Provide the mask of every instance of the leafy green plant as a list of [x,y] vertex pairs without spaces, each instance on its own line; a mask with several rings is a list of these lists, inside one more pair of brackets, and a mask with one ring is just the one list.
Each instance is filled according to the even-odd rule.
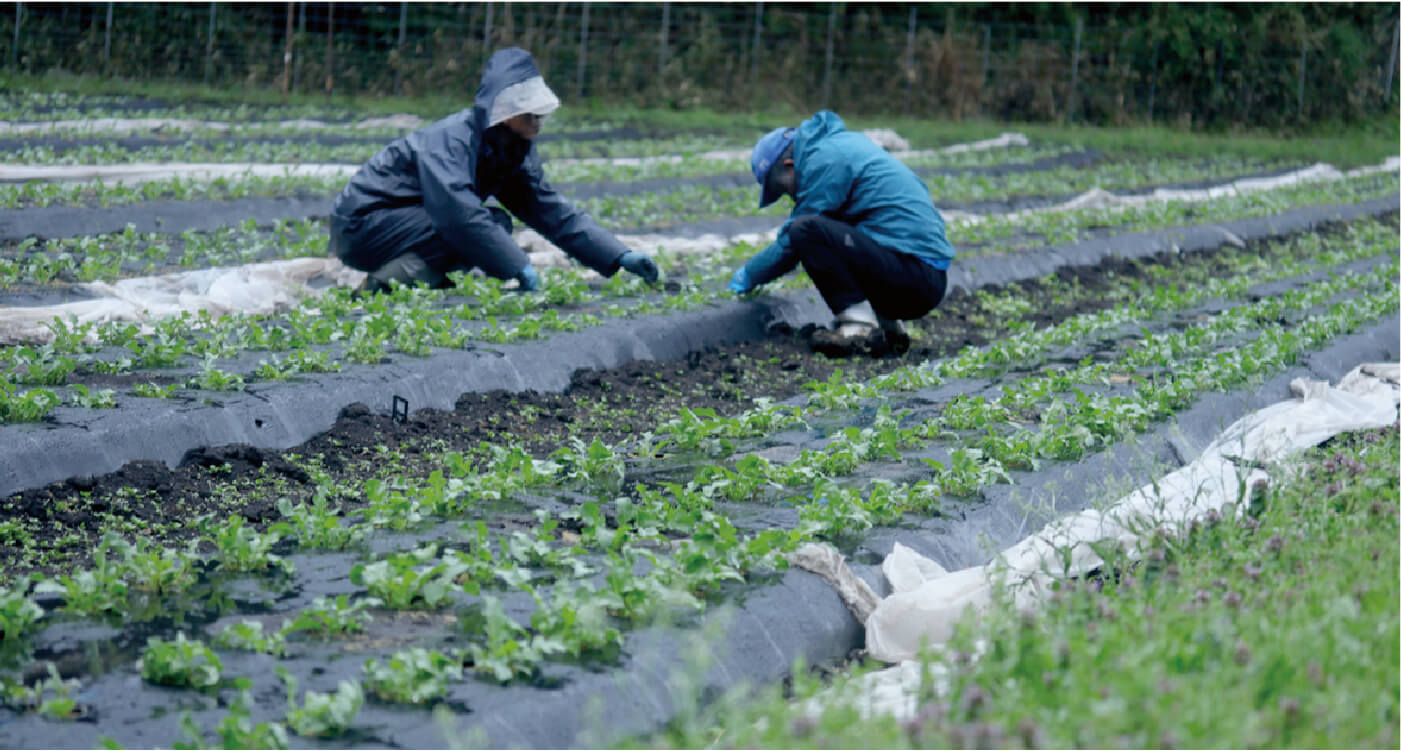
[[109,558],[109,554],[122,543],[119,538],[112,536],[105,539],[93,552],[94,568],[61,575],[58,579],[42,579],[35,585],[34,592],[60,594],[64,600],[63,610],[88,614],[98,614],[106,612],[121,612],[127,604],[128,587],[120,561]]
[[322,639],[361,631],[373,617],[364,610],[381,606],[381,601],[375,598],[360,598],[351,604],[349,595],[341,594],[330,600],[324,597],[317,597],[309,607],[302,610],[282,628],[284,633],[303,631],[311,632]]
[[467,568],[459,562],[448,560],[430,563],[436,559],[438,552],[437,545],[428,545],[411,552],[391,554],[384,559],[370,564],[357,564],[351,569],[350,578],[353,583],[367,588],[371,595],[383,601],[386,607],[394,609],[439,608],[451,602],[451,593],[457,589],[455,579]]
[[396,652],[383,662],[374,658],[367,660],[363,669],[366,685],[372,695],[389,702],[417,704],[440,698],[446,694],[449,681],[461,679],[461,665],[453,658],[438,652],[416,647]]
[[48,662],[47,667],[48,677],[30,686],[5,679],[0,679],[0,693],[3,697],[4,705],[17,711],[35,711],[42,716],[55,720],[72,720],[77,718],[79,707],[76,699],[70,696],[71,692],[80,686],[80,681],[75,679],[63,680],[54,663]]
[[12,643],[20,639],[26,631],[44,616],[44,609],[25,594],[28,587],[26,583],[20,582],[10,587],[0,589],[0,643]]
[[260,621],[247,620],[226,625],[215,638],[215,643],[219,646],[281,656],[285,652],[286,646],[284,631],[265,633],[264,624]]
[[480,633],[484,636],[484,642],[474,642],[468,645],[465,656],[467,662],[474,671],[485,674],[502,683],[508,682],[514,678],[533,675],[542,661],[550,654],[563,651],[563,646],[551,640],[540,641],[531,638],[527,631],[506,615],[498,599],[489,595],[482,598],[481,625]]
[[[253,702],[247,687],[248,679],[236,679],[240,691],[229,707],[229,712],[213,730],[219,743],[211,748],[229,749],[288,749],[288,737],[286,728],[282,723],[272,722],[254,723],[248,706]],[[210,748],[204,744],[204,733],[194,722],[189,713],[185,712],[181,717],[181,727],[184,740],[172,744],[175,749],[197,749]]]
[[274,529],[262,534],[247,524],[241,515],[231,515],[222,523],[213,526],[208,519],[202,520],[200,526],[207,539],[215,544],[218,550],[217,562],[221,569],[240,572],[264,571],[270,568],[291,574],[293,568],[292,564],[273,552],[272,548],[281,540],[281,533]]
[[313,737],[332,737],[340,735],[349,729],[364,700],[363,692],[359,683],[347,680],[339,681],[336,693],[325,693],[307,690],[299,707],[296,698],[298,681],[284,669],[279,667],[277,673],[287,686],[287,726],[298,735]]
[[148,539],[137,535],[135,543],[128,543],[110,531],[104,538],[104,544],[113,550],[119,552],[121,557],[118,564],[123,576],[133,588],[160,593],[166,593],[182,590],[195,580],[197,572],[196,567],[198,560],[193,543],[185,550],[170,548],[156,549]]
[[339,550],[359,544],[364,538],[365,530],[361,525],[343,523],[338,510],[331,507],[324,496],[318,494],[307,502],[294,504],[288,498],[279,498],[277,506],[284,520],[285,528],[294,536],[301,547]]
[[104,389],[92,392],[84,384],[73,384],[74,393],[70,397],[69,402],[72,406],[84,408],[116,408],[115,390],[110,389]]
[[144,679],[155,684],[175,686],[186,686],[203,689],[218,686],[221,676],[222,664],[217,655],[199,640],[187,640],[183,632],[179,632],[174,641],[164,641],[157,637],[151,637],[137,664],[137,668]]

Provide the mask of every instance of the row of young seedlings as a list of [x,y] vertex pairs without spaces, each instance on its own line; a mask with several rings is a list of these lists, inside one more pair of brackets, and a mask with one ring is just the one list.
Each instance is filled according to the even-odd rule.
[[[500,343],[537,338],[552,330],[576,330],[601,323],[603,319],[591,314],[562,315],[545,305],[578,304],[589,298],[589,289],[577,273],[562,271],[551,274],[542,295],[507,294],[495,281],[459,274],[457,294],[473,297],[475,303],[450,306],[447,292],[431,290],[405,290],[359,302],[344,290],[333,290],[280,317],[232,315],[217,320],[205,314],[185,314],[158,322],[150,335],[141,335],[135,324],[83,324],[54,321],[55,342],[39,347],[12,347],[0,353],[0,422],[38,421],[65,401],[51,390],[17,388],[62,384],[80,366],[98,373],[127,373],[134,369],[175,367],[193,357],[200,370],[182,383],[136,385],[135,396],[169,398],[181,386],[214,390],[243,390],[250,376],[264,380],[282,380],[306,373],[338,371],[345,362],[376,363],[383,361],[386,345],[409,355],[426,356],[433,347],[459,348],[473,341]],[[713,300],[716,293],[709,290],[723,274],[726,264],[741,261],[753,248],[739,243],[708,259],[709,265],[683,293],[629,305],[606,304],[598,311],[605,317],[690,309]],[[251,375],[220,369],[218,361],[248,350],[291,353],[286,357],[261,361]],[[91,391],[77,383],[66,402],[75,407],[112,407],[117,403],[112,390]],[[630,277],[618,275],[601,286],[604,297],[629,297],[644,289]],[[90,357],[95,339],[122,352],[116,359]],[[453,321],[486,321],[486,326],[468,330]],[[497,316],[524,316],[511,325],[497,321]],[[802,283],[799,277],[788,277],[775,288]],[[327,347],[339,342],[340,354],[315,347]]]
[[173,237],[160,233],[140,233],[130,223],[122,232],[49,239],[42,242],[32,236],[21,241],[0,256],[0,290],[24,284],[41,285],[62,282],[115,281],[123,277],[148,275],[175,266],[190,269],[303,257],[325,256],[326,252],[325,224],[319,220],[286,218],[274,221],[269,232],[259,232],[256,219],[206,232],[187,229],[177,235],[181,248],[178,256],[172,252]]
[[[923,507],[908,501],[932,494],[886,483],[875,484],[866,498],[827,479],[854,469],[850,458],[836,465],[803,458],[811,473],[805,483],[786,482],[787,469],[761,473],[749,466],[755,482],[780,486],[815,482],[812,495],[789,499],[802,507],[800,528],[786,532],[773,529],[747,538],[709,507],[713,497],[733,496],[734,482],[703,469],[688,485],[670,484],[660,491],[638,487],[639,500],[618,499],[614,527],[608,526],[596,502],[582,506],[580,544],[610,551],[609,596],[562,600],[557,587],[554,604],[569,608],[602,601],[610,604],[614,618],[659,585],[691,584],[692,597],[714,583],[754,571],[756,559],[778,568],[783,564],[773,555],[813,535],[836,537],[854,529],[895,520],[904,510]],[[621,453],[596,442],[561,450],[548,460],[536,460],[518,449],[493,448],[488,470],[476,474],[461,456],[448,457],[449,480],[436,473],[425,486],[388,492],[379,484],[367,485],[367,524],[404,527],[425,514],[459,516],[473,504],[557,483],[598,490],[601,498],[617,492],[623,479]],[[522,570],[503,569],[489,554],[483,525],[464,525],[466,552],[452,551],[440,557],[436,545],[357,566],[351,577],[372,595],[400,607],[431,607],[446,601],[446,592],[467,586],[477,592],[485,581],[507,584],[530,579]],[[1255,351],[1228,361],[1207,357],[1175,370],[1186,387],[1167,392],[1170,401],[1154,403],[1167,413],[1191,401],[1203,387],[1230,387],[1264,368],[1287,363],[1290,354],[1317,346],[1335,333],[1395,306],[1394,292],[1361,304],[1349,303],[1311,321],[1310,335],[1281,339],[1272,330],[1250,345]],[[550,641],[535,642],[549,632],[551,605],[536,595],[542,606],[532,618],[533,635],[506,619],[488,599],[487,617],[500,638],[476,646],[468,664],[485,667],[499,677],[533,671],[556,647]],[[656,530],[691,533],[676,552],[684,565],[709,570],[702,578],[670,576],[642,587],[628,577],[636,561],[619,542],[629,535],[650,542],[644,552],[670,545]],[[872,429],[843,432],[826,453],[854,455],[856,462],[899,456],[898,448],[930,431],[902,427],[886,412]],[[677,445],[699,445],[696,436],[758,435],[792,424],[796,416],[788,411],[763,408],[741,417],[720,420],[698,432],[694,426],[707,421],[693,414],[661,432],[678,436]],[[516,559],[579,576],[589,565],[556,549],[555,525],[544,513],[533,537],[518,532],[499,547]],[[300,539],[337,548],[354,542],[357,530],[341,524],[323,501],[283,510]],[[1326,281],[1306,293],[1251,313],[1266,319],[1328,297],[1340,285]],[[562,641],[567,645],[618,643],[605,625]],[[986,366],[986,361],[976,357],[951,366],[950,375]],[[697,541],[728,541],[722,550],[696,548]],[[1247,314],[1233,316],[1221,330],[1237,330]],[[1211,338],[1179,332],[1187,344]],[[437,664],[458,665],[464,655],[453,655]],[[711,565],[716,561],[733,563],[717,572]],[[673,590],[661,600],[674,605],[677,596]],[[1257,344],[1272,337],[1274,348]],[[1141,419],[1129,429],[1143,429]]]
[[[734,262],[753,248],[738,245],[710,259],[710,265],[690,264],[695,276],[676,292],[653,298],[643,297],[650,288],[630,275],[618,274],[593,288],[577,270],[560,270],[549,273],[540,292],[526,295],[507,290],[496,280],[456,272],[453,291],[400,286],[390,293],[361,296],[347,289],[333,289],[278,316],[234,314],[217,318],[202,310],[156,321],[147,335],[134,323],[53,321],[54,341],[40,346],[16,346],[0,350],[0,423],[40,420],[65,401],[50,389],[19,387],[63,385],[78,370],[109,374],[177,367],[194,359],[199,371],[179,383],[136,385],[133,392],[136,396],[168,398],[181,386],[215,391],[244,390],[249,379],[284,380],[307,373],[336,372],[347,363],[382,363],[389,349],[413,356],[428,356],[434,348],[459,349],[475,342],[499,344],[540,338],[553,331],[575,331],[600,324],[608,318],[693,309],[715,301],[726,264]],[[110,390],[94,392],[76,383],[66,402],[79,407],[115,407],[116,394]],[[218,364],[247,350],[288,354],[261,360],[251,373],[231,372]],[[594,313],[560,313],[557,305],[577,305],[596,300],[596,291],[605,300]],[[661,257],[663,267],[677,268],[674,261]],[[453,304],[464,296],[472,302]]]

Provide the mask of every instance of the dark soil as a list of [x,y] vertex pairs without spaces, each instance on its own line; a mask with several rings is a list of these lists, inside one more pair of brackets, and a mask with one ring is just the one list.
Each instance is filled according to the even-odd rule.
[[[752,406],[754,397],[786,398],[801,393],[807,382],[825,380],[839,369],[848,379],[865,380],[909,363],[950,356],[967,346],[980,346],[1006,330],[1005,322],[987,314],[972,296],[956,291],[931,315],[911,326],[915,344],[902,356],[833,359],[811,352],[803,332],[783,332],[763,340],[694,353],[678,361],[635,361],[611,370],[576,372],[565,393],[470,393],[462,396],[452,411],[423,409],[401,423],[358,404],[347,407],[331,430],[285,452],[237,445],[193,450],[175,470],[151,461],[134,462],[101,477],[78,477],[0,499],[0,531],[9,521],[22,525],[26,534],[0,534],[0,566],[12,577],[35,570],[50,572],[87,564],[91,545],[113,526],[137,529],[168,545],[194,535],[192,520],[204,514],[239,514],[259,524],[277,520],[276,499],[308,497],[316,487],[308,467],[318,467],[329,479],[354,485],[385,471],[425,475],[442,467],[441,454],[452,450],[470,454],[482,444],[521,443],[539,458],[574,439],[615,443],[656,428],[686,407],[733,415]],[[1113,304],[1101,292],[1125,279],[1147,278],[1147,267],[1204,264],[1228,273],[1213,253],[1200,253],[1187,258],[1170,253],[1144,262],[1112,259],[1094,268],[1064,268],[1056,275],[1058,295],[1042,280],[1010,287],[1030,299],[1032,312],[1021,318],[1039,327]],[[356,507],[358,499],[346,498],[347,508]]]

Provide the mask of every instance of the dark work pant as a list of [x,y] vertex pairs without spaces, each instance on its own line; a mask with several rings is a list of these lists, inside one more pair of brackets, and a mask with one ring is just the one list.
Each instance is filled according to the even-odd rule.
[[[394,258],[409,252],[417,253],[430,267],[441,273],[470,269],[478,265],[471,257],[464,257],[437,232],[427,211],[421,206],[407,206],[391,209],[381,209],[351,220],[345,220],[333,214],[330,219],[331,251],[347,265],[358,270],[372,272]],[[493,220],[509,234],[512,229],[512,219],[504,209],[488,206]]]
[[868,300],[877,314],[888,319],[910,320],[922,317],[939,304],[946,290],[947,275],[916,256],[884,248],[852,225],[820,215],[807,215],[794,220],[788,229],[790,245],[833,313],[837,314],[864,300]]

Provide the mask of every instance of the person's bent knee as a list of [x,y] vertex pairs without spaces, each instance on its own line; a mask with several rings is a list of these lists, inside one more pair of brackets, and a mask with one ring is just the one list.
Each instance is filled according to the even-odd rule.
[[788,234],[790,245],[801,253],[804,248],[812,247],[822,242],[823,233],[822,218],[818,215],[805,215],[794,219],[789,225]]

